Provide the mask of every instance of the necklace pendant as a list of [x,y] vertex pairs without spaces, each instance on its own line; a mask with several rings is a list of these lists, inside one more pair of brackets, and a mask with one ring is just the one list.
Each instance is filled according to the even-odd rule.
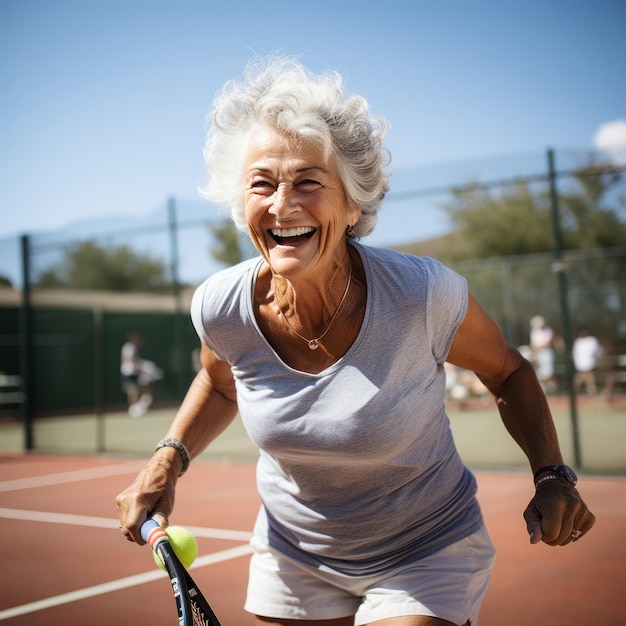
[[316,350],[319,346],[319,344],[317,340],[315,339],[313,339],[308,342],[308,347],[312,350]]

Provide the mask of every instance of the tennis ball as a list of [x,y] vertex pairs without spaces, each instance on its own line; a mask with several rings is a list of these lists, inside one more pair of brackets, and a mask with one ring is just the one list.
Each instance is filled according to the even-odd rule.
[[[190,567],[197,557],[198,551],[198,546],[197,541],[193,534],[185,528],[178,526],[169,526],[165,531],[168,536],[171,545],[176,555],[186,569]],[[166,570],[165,566],[161,557],[157,550],[153,550],[153,555],[154,561],[161,569]]]

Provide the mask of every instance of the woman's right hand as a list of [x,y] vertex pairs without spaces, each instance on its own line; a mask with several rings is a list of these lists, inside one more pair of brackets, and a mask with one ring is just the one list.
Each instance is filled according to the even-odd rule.
[[[237,415],[237,407],[235,383],[229,364],[219,359],[204,343],[201,350],[202,368],[195,377],[165,437],[184,441],[191,458],[201,453],[209,443],[222,433]],[[159,448],[131,485],[116,496],[122,534],[129,540],[144,545],[140,532],[141,525],[149,517],[154,518],[165,529],[174,506],[175,487],[183,466],[179,452],[172,447],[164,446]]]
[[129,540],[141,545],[145,544],[140,532],[141,525],[149,517],[154,518],[161,527],[166,528],[174,505],[175,488],[180,468],[171,456],[171,452],[177,454],[175,450],[163,448],[156,453],[141,471],[131,485],[117,495],[116,500],[120,522],[120,528],[123,535]]

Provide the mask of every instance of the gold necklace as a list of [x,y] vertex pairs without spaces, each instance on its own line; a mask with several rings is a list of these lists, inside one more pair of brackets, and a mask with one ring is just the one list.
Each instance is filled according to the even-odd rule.
[[351,266],[346,288],[338,306],[329,323],[325,331],[321,335],[314,339],[308,339],[300,334],[293,328],[288,319],[283,312],[281,307],[279,305],[279,312],[291,330],[301,339],[307,343],[310,350],[316,350],[319,346],[319,341],[328,333],[340,310],[347,296],[351,284],[352,270]]

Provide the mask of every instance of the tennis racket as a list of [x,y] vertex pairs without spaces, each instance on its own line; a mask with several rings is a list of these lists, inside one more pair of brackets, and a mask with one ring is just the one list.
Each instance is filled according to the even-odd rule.
[[222,626],[198,587],[177,557],[170,543],[166,533],[153,519],[149,519],[141,526],[141,534],[143,538],[161,557],[169,575],[177,607],[179,626]]

